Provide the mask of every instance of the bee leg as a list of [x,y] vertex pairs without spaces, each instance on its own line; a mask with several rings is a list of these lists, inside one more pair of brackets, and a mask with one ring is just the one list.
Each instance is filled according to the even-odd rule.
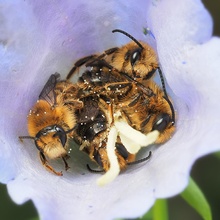
[[116,93],[117,95],[117,93],[121,95],[121,96],[127,94],[130,90],[131,92],[132,87],[132,83],[130,82],[117,82],[115,83],[110,83],[106,85],[106,91],[114,91],[114,93]]
[[72,100],[71,100],[67,102],[65,101],[64,100],[65,105],[68,105],[69,107],[69,105],[75,109],[82,109],[84,105],[82,101]]
[[46,159],[45,155],[41,152],[39,152],[39,156],[42,163],[45,168],[56,175],[61,176],[63,175],[61,170],[61,172],[59,172],[55,171],[52,166],[49,165],[47,160]]
[[150,159],[152,154],[152,153],[150,150],[148,156],[145,157],[141,159],[134,161],[128,162],[127,165],[132,165],[141,163]]
[[66,80],[69,80],[75,72],[77,68],[78,68],[86,63],[90,60],[95,59],[93,58],[97,57],[97,55],[89,55],[91,56],[84,57],[80,59],[75,63],[73,67],[68,74],[66,78]]
[[86,165],[88,170],[92,173],[99,173],[104,172],[103,168],[102,170],[95,170],[90,167],[88,163],[87,165]]
[[65,169],[66,171],[70,168],[66,160],[71,157],[67,155],[68,156],[62,157],[62,158],[64,162],[65,166]]
[[21,141],[23,144],[23,139],[34,139],[34,137],[28,136],[19,136],[20,143]]
[[105,52],[100,55],[96,57],[93,57],[95,58],[91,60],[93,61],[91,61],[87,63],[86,62],[86,67],[93,66],[97,66],[102,65],[107,67],[111,69],[113,68],[109,63],[105,61],[105,57],[112,54],[118,50],[119,49],[118,47],[114,47],[104,51]]

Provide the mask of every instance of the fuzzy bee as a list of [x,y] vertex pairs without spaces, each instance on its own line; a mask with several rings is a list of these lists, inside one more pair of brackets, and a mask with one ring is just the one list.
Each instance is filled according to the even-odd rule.
[[118,175],[120,171],[126,168],[130,164],[135,163],[135,158],[138,151],[142,148],[154,143],[163,143],[170,138],[175,129],[174,124],[175,115],[172,104],[165,95],[163,90],[152,80],[146,81],[145,85],[138,82],[126,74],[118,71],[110,66],[105,61],[101,60],[92,64],[92,68],[84,72],[78,81],[79,90],[78,97],[83,101],[84,105],[83,109],[79,110],[78,119],[78,127],[76,131],[78,133],[81,147],[90,157],[94,161],[106,172],[98,181],[99,186],[110,182]]
[[61,158],[64,162],[66,171],[69,167],[65,159],[68,159],[67,151],[69,143],[69,139],[73,136],[74,128],[75,130],[76,121],[75,110],[83,107],[83,103],[77,100],[76,95],[78,91],[77,86],[69,82],[60,80],[60,75],[56,73],[50,76],[42,91],[39,96],[39,98],[35,104],[31,109],[27,117],[28,132],[30,136],[19,136],[20,140],[26,139],[33,139],[36,147],[39,151],[40,160],[45,168],[55,174],[61,177],[62,173],[55,171],[53,167],[49,164],[47,159],[54,159]]
[[125,31],[118,29],[116,29],[111,32],[119,32],[129,37],[132,41],[127,44],[121,47],[117,47],[111,48],[105,51],[101,54],[95,54],[84,57],[80,59],[76,62],[71,70],[67,76],[67,80],[71,78],[79,67],[83,65],[89,66],[101,60],[105,60],[108,64],[116,69],[121,72],[123,72],[133,79],[141,81],[150,79],[158,69],[161,72],[159,65],[157,56],[153,48],[148,44],[144,42],[139,41]]

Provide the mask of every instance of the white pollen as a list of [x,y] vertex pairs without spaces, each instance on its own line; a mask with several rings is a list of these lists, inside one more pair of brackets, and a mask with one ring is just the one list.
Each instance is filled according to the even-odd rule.
[[112,128],[111,128],[108,136],[108,140],[106,145],[107,155],[109,160],[110,166],[109,170],[102,176],[97,180],[97,184],[100,186],[103,186],[113,181],[118,175],[120,171],[120,167],[119,164],[118,159],[115,152],[115,145],[117,137],[117,130],[114,125]]
[[124,121],[122,120],[118,121],[115,121],[115,126],[117,129],[122,142],[126,149],[131,153],[137,153],[140,149],[142,147],[146,147],[152,144],[156,141],[159,136],[159,131],[155,130],[146,134],[146,135],[137,130],[134,129]]

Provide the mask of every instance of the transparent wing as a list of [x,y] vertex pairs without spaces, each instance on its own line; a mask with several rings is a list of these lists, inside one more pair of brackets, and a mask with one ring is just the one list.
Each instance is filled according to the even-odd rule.
[[58,81],[59,83],[60,79],[60,74],[58,73],[54,73],[56,74],[52,74],[49,78],[43,89],[40,94],[39,97],[40,100],[44,100],[46,101],[52,106],[56,104],[56,95],[54,91],[54,89]]

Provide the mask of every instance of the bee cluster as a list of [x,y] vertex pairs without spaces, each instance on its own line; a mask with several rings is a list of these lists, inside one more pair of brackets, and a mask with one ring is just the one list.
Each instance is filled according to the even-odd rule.
[[[93,162],[94,160],[101,168],[101,170],[94,170],[87,166],[90,171],[97,172],[103,171],[106,173],[98,179],[98,185],[104,185],[115,179],[121,170],[125,169],[129,165],[145,161],[151,157],[151,151],[147,157],[140,160],[136,160],[136,155],[142,147],[146,147],[152,144],[160,144],[170,139],[175,129],[175,114],[172,102],[167,94],[163,76],[159,66],[157,57],[154,50],[146,43],[137,41],[135,38],[121,30],[117,29],[112,32],[119,32],[129,37],[133,41],[121,47],[110,48],[101,54],[91,55],[78,60],[68,74],[65,80],[61,80],[58,73],[52,74],[40,94],[38,100],[28,114],[28,131],[30,136],[21,136],[20,139],[28,138],[33,139],[38,150],[42,164],[49,170],[55,174],[61,176],[63,172],[57,172],[48,162],[47,158],[50,159],[62,158],[64,162],[66,171],[69,167],[67,163],[68,155],[69,142],[72,138],[80,145],[79,149],[87,153]],[[83,66],[87,67],[86,68],[76,82],[71,82],[71,77]],[[161,80],[162,87],[155,83],[154,78],[155,72],[158,72]]]

